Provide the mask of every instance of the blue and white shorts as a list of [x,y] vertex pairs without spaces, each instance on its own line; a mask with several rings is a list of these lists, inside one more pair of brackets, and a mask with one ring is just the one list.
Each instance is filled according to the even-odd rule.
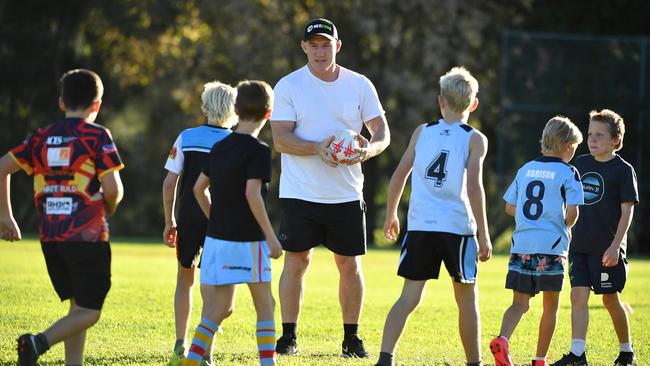
[[447,271],[456,283],[474,284],[477,278],[478,262],[477,256],[478,246],[474,236],[464,236],[450,233],[421,231],[408,231],[403,242],[399,262],[398,275],[407,279],[418,281],[433,279],[438,279],[442,263],[444,262]]
[[201,261],[200,284],[218,286],[245,283],[258,283],[271,281],[271,266],[268,247],[265,241],[243,242],[230,241],[218,239],[206,236]]

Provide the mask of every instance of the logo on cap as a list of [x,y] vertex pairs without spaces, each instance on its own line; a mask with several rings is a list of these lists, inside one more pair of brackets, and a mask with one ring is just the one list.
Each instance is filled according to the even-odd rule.
[[326,19],[320,18],[311,21],[308,23],[305,29],[304,39],[305,41],[309,38],[314,35],[322,35],[329,39],[336,40],[338,39],[338,36],[336,28],[333,23]]

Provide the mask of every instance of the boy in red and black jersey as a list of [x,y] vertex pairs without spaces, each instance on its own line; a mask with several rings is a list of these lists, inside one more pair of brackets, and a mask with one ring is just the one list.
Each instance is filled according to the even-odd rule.
[[36,365],[36,359],[52,345],[64,341],[66,350],[66,365],[82,365],[86,329],[98,322],[103,303],[110,286],[110,269],[111,255],[106,217],[114,213],[124,193],[118,171],[124,167],[108,129],[93,123],[100,109],[103,86],[98,74],[88,70],[79,69],[66,72],[61,79],[62,87],[58,105],[65,114],[65,119],[51,124],[39,130],[0,159],[0,231],[3,239],[12,241],[21,239],[20,230],[11,212],[9,176],[22,168],[26,173],[34,176],[34,200],[39,217],[39,233],[49,275],[60,300],[70,299],[70,311],[41,334],[24,334],[18,338],[18,365]]

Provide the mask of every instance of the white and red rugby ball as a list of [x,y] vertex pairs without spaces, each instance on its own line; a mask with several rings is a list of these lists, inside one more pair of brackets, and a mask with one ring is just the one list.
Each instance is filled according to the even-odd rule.
[[338,163],[345,164],[354,159],[360,155],[354,150],[359,148],[359,144],[357,138],[357,133],[351,130],[340,130],[335,135],[335,139],[329,144],[330,154],[331,158]]

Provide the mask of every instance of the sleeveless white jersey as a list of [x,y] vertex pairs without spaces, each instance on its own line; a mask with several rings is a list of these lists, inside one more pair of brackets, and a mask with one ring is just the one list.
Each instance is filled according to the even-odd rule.
[[467,193],[466,172],[470,140],[475,131],[472,127],[462,122],[448,123],[441,119],[435,122],[430,122],[421,129],[415,148],[415,155],[412,174],[412,187],[408,215],[408,231],[428,231],[443,232],[461,235],[476,235],[476,222],[472,212]]

